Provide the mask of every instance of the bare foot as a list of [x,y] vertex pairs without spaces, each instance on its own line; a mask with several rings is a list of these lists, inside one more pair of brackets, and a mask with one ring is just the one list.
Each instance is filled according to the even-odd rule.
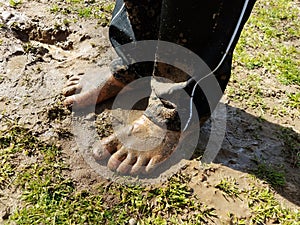
[[77,107],[83,107],[99,103],[112,97],[116,96],[125,85],[114,78],[111,73],[109,68],[103,68],[97,69],[89,70],[84,74],[74,76],[69,79],[66,84],[62,92],[62,93],[66,98],[63,103],[66,106],[68,106],[76,104]]
[[169,157],[176,148],[180,137],[180,132],[166,130],[158,126],[152,122],[144,115],[134,121],[131,125],[119,130],[110,136],[100,141],[95,149],[94,148],[93,154],[96,160],[102,160],[110,157],[108,163],[108,168],[113,171],[116,171],[123,174],[132,174],[132,175],[150,172]]

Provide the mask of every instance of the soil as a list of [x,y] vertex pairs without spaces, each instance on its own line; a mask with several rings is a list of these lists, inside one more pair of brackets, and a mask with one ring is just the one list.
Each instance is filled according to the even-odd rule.
[[[110,63],[116,56],[108,40],[108,28],[100,26],[95,19],[81,19],[67,26],[62,22],[66,15],[56,15],[50,12],[49,7],[54,1],[23,1],[22,7],[14,8],[10,7],[6,1],[0,0],[0,24],[4,24],[0,30],[0,38],[2,42],[0,46],[0,109],[2,113],[1,117],[6,116],[32,130],[41,140],[54,143],[62,147],[67,163],[70,167],[70,177],[75,180],[78,185],[78,189],[88,188],[88,186],[106,180],[99,173],[107,177],[113,176],[103,165],[97,164],[80,146],[87,143],[76,143],[76,134],[74,137],[74,123],[79,120],[90,122],[96,120],[95,126],[101,139],[111,133],[110,117],[108,108],[112,101],[105,102],[95,110],[83,112],[84,116],[74,115],[71,110],[62,106],[63,97],[61,91],[65,83],[70,76],[83,73],[96,73],[97,69]],[[261,120],[252,113],[251,109],[244,110],[229,102],[225,96],[222,102],[227,106],[227,126],[226,135],[219,153],[209,171],[198,162],[199,153],[195,153],[194,158],[183,162],[186,166],[185,172],[194,175],[190,185],[199,196],[216,209],[219,215],[226,214],[224,209],[229,208],[238,215],[247,215],[247,211],[243,201],[237,201],[226,200],[222,194],[215,191],[214,185],[228,175],[235,177],[238,183],[246,186],[246,178],[249,174],[253,174],[258,163],[255,158],[284,169],[286,182],[284,187],[272,187],[276,190],[278,199],[291,208],[300,208],[300,170],[292,165],[283,153],[285,148],[283,140],[276,134],[284,126],[291,127],[293,135],[299,136],[300,125],[299,118],[295,118],[291,123],[284,118],[278,119],[276,123],[266,120]],[[14,206],[18,204],[18,193],[13,190],[4,190],[0,196],[0,222],[7,209],[13,210]],[[198,149],[203,149],[208,137],[209,121],[201,130],[201,138]],[[142,113],[138,110],[135,115]]]

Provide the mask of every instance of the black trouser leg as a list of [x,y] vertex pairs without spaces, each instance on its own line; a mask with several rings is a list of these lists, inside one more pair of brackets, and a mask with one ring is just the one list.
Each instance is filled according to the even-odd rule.
[[[218,66],[231,40],[242,11],[244,5],[244,1],[236,0],[188,0],[184,1],[176,0],[163,0],[159,1],[151,0],[125,0],[124,8],[120,7],[121,13],[117,10],[114,15],[118,15],[113,19],[110,31],[110,38],[114,47],[130,42],[142,40],[157,39],[177,44],[188,49],[196,54],[213,70]],[[180,106],[173,102],[169,102],[161,96],[157,96],[154,86],[153,92],[149,107],[146,111],[146,115],[154,120],[158,119],[169,124],[178,124],[171,122],[178,119],[176,112]],[[241,24],[224,61],[214,73],[223,92],[224,91],[230,77],[232,58],[232,54],[239,37],[241,31],[250,14],[256,0],[250,0]],[[175,82],[181,82],[191,79],[187,74],[173,66],[157,62],[153,73],[154,77],[162,77],[167,78]],[[194,102],[197,108],[200,119],[211,113],[209,106],[204,93],[198,87],[195,93]],[[139,63],[126,70],[136,72],[140,76],[146,76],[151,74],[153,69],[153,63]],[[189,85],[184,88],[189,95],[194,85]],[[179,56],[175,59],[183,64],[188,62]],[[158,48],[158,53],[155,57],[159,60],[159,45]],[[117,1],[117,7],[124,4]],[[178,131],[179,127],[170,127]],[[117,53],[122,57],[122,52]]]
[[110,41],[117,52],[121,59],[114,63],[113,63],[112,67],[115,77],[127,83],[139,77],[150,76],[152,75],[153,67],[155,57],[154,53],[152,60],[148,62],[142,62],[133,64],[120,71],[120,67],[124,62],[129,63],[132,61],[136,61],[139,59],[131,59],[129,55],[124,56],[124,53],[117,47],[137,41],[150,40],[157,40],[158,38],[159,25],[161,5],[161,0],[117,0],[115,8],[113,12],[112,19],[109,30]]
[[[223,92],[226,87],[230,77],[233,51],[238,40],[243,27],[249,16],[256,0],[250,0],[248,4],[242,21],[235,36],[233,36],[239,20],[241,16],[245,1],[235,0],[202,0],[204,1],[194,0],[179,1],[171,0],[163,0],[162,4],[159,33],[159,40],[175,43],[188,49],[196,54],[207,64],[211,71],[215,70],[221,61],[231,41],[233,41],[225,59],[214,73]],[[164,77],[176,82],[181,82],[190,78],[187,74],[172,66],[161,63],[156,63],[154,76]],[[205,93],[198,87],[194,95],[194,103],[197,109],[200,119],[209,115],[222,95],[213,96],[215,104],[209,106]],[[179,58],[182,56],[177,54],[174,49],[175,60],[186,64],[190,67],[194,66],[185,58]],[[195,82],[190,82],[185,89],[190,96]],[[157,108],[152,106],[154,110],[148,109],[148,114],[152,114],[156,115]],[[180,102],[173,102],[173,105],[180,107]],[[158,48],[158,59],[160,53],[165,54]],[[157,101],[151,105],[158,105]],[[200,77],[202,77],[207,74],[201,74]],[[162,95],[157,97],[163,99]],[[168,105],[164,108],[169,108],[169,102]],[[172,92],[173,95],[177,93]],[[166,115],[170,115],[168,112]]]

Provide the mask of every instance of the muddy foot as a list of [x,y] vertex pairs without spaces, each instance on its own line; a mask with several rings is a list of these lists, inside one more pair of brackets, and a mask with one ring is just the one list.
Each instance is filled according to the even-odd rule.
[[110,157],[108,161],[108,168],[113,171],[116,171],[123,174],[130,174],[132,175],[148,173],[155,169],[157,166],[168,158],[176,148],[180,136],[180,132],[166,130],[156,125],[143,115],[138,119],[134,121],[131,125],[119,130],[110,136],[100,141],[94,149],[93,154],[96,160],[102,160]]
[[66,98],[63,103],[66,106],[76,105],[76,107],[83,107],[99,103],[112,97],[116,96],[119,92],[124,86],[124,84],[116,80],[112,75],[109,68],[103,68],[99,69],[95,69],[86,71],[86,73],[74,76],[71,77],[67,82],[62,92],[62,93]]

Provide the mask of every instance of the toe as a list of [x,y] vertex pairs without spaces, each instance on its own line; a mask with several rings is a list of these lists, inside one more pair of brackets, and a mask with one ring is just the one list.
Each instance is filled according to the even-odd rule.
[[106,158],[113,154],[113,153],[117,151],[117,148],[119,143],[117,139],[115,134],[113,134],[108,137],[105,138],[98,142],[94,148],[93,153],[94,158],[98,160],[101,160]]
[[77,81],[68,81],[65,86],[66,87],[75,86],[73,85],[77,85],[80,83]]
[[77,92],[81,91],[81,86],[79,84],[75,84],[77,85],[69,86],[65,87],[62,92],[63,95],[65,96],[69,96],[75,94]]
[[75,102],[75,97],[76,96],[72,95],[68,97],[63,101],[63,105],[66,106],[70,106],[74,104]]
[[79,81],[81,77],[77,75],[75,76],[73,76],[68,79],[68,81]]
[[144,173],[145,169],[145,166],[148,164],[149,160],[148,158],[142,157],[140,156],[134,164],[131,169],[130,173],[133,175],[140,174]]
[[112,155],[109,160],[107,165],[110,170],[115,171],[126,157],[127,157],[127,153],[124,148],[121,148],[121,149]]
[[117,172],[124,174],[128,173],[132,167],[132,165],[136,162],[137,158],[131,154],[128,154],[126,158],[125,160],[124,158],[124,162],[123,160],[117,169]]
[[156,156],[152,157],[148,164],[145,168],[145,172],[148,173],[152,172],[158,165],[160,161],[161,157],[159,154],[158,156]]

